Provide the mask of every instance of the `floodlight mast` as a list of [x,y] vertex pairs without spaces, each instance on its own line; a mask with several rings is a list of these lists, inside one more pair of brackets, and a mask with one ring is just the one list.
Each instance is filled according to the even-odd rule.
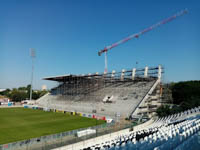
[[188,10],[186,9],[183,10],[170,17],[155,24],[143,30],[142,31],[135,34],[133,34],[127,37],[126,38],[119,41],[111,45],[107,46],[102,50],[99,51],[98,54],[100,57],[102,53],[105,53],[105,68],[104,72],[107,73],[107,52],[111,49],[130,40],[134,38],[139,38],[139,36],[152,30],[155,28],[156,28],[173,20],[180,16],[184,15],[184,14],[188,13]]
[[32,100],[32,90],[33,84],[32,86],[33,82],[33,78],[34,66],[35,50],[36,49],[30,48],[30,53],[32,61],[32,66],[31,79],[30,92],[30,99],[28,100]]

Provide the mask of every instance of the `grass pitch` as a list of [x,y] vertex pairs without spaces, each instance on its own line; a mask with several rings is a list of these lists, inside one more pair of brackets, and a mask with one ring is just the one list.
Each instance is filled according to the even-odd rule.
[[97,121],[95,119],[82,117],[78,116],[74,116],[67,114],[51,112],[45,112],[41,110],[37,110],[20,108],[0,108],[0,144],[3,144],[32,138],[62,132],[76,129],[81,128],[83,128],[96,125],[96,123],[99,125],[105,123],[102,119]]

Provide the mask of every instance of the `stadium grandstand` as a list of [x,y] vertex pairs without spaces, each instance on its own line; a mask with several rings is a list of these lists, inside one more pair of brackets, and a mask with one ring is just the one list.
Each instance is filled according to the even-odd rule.
[[200,107],[196,107],[185,111],[175,114],[161,118],[159,118],[156,120],[151,120],[150,123],[144,124],[135,128],[134,131],[124,130],[114,134],[112,136],[108,135],[106,136],[88,140],[83,142],[80,142],[75,144],[54,149],[55,150],[71,150],[75,149],[84,150],[138,150],[184,150],[192,149],[190,150],[199,150],[200,142],[199,143],[200,119]]
[[133,127],[124,129],[104,135],[100,135],[96,137],[60,147],[54,150],[72,150],[76,149],[83,150],[126,150],[124,149],[139,150],[145,149],[150,150],[169,150],[173,149],[178,150],[182,150],[191,149],[198,150],[200,145],[199,141],[200,119],[200,107],[196,107],[185,111],[161,118],[155,116],[156,109],[166,101],[163,101],[163,92],[161,80],[163,69],[160,65],[157,67],[147,67],[140,69],[135,68],[124,70],[118,72],[114,70],[112,72],[104,73],[98,73],[83,75],[67,75],[43,78],[46,80],[54,81],[58,82],[58,86],[52,89],[49,93],[38,100],[38,106],[48,109],[56,109],[86,114],[96,114],[95,118],[105,117],[106,118],[111,118],[115,121],[118,121],[119,116],[122,120],[128,118],[133,120],[136,119],[142,119],[144,116],[148,118],[148,121]]
[[98,117],[103,117],[115,119],[119,118],[139,118],[142,116],[152,117],[155,113],[156,109],[161,103],[161,96],[162,92],[161,85],[161,76],[163,68],[160,66],[156,67],[147,67],[140,69],[132,68],[134,69],[129,69],[118,72],[114,70],[112,72],[104,73],[98,73],[83,75],[70,75],[72,74],[67,75],[42,78],[45,80],[55,81],[58,82],[58,86],[54,88],[46,95],[42,97],[38,100],[38,106],[43,107],[49,109],[57,109],[72,112],[82,113],[87,114],[94,114]]
[[[159,106],[166,102],[165,90],[162,85],[161,79],[164,68],[160,65],[156,67],[148,67],[137,69],[136,68],[109,72],[89,74],[75,75],[70,74],[68,75],[46,77],[42,79],[57,82],[58,85],[50,90],[50,92],[38,99],[36,105],[24,105],[24,108],[40,109],[46,111],[52,111],[66,113],[70,116],[75,115],[75,117],[80,116],[92,118],[98,119],[107,120],[104,124],[68,131],[26,140],[0,145],[0,150],[22,150],[29,149],[34,150],[43,149],[66,150],[141,150],[145,149],[150,150],[187,150],[189,149],[198,150],[200,146],[199,138],[200,132],[200,106],[167,116],[160,118],[156,116],[156,111]],[[130,120],[125,123],[122,122],[126,120]],[[111,123],[107,121],[112,119]]]

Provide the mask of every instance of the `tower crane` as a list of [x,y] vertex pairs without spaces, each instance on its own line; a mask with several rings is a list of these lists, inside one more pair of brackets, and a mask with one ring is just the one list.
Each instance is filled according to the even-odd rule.
[[156,28],[173,20],[180,16],[184,15],[185,14],[189,12],[187,11],[189,10],[185,9],[181,11],[168,18],[165,19],[147,28],[137,33],[131,35],[111,45],[107,46],[102,50],[99,51],[98,54],[100,57],[103,52],[105,55],[105,68],[104,73],[107,73],[107,52],[113,48],[130,40],[134,38],[137,38],[143,34],[148,32],[154,29],[155,28]]

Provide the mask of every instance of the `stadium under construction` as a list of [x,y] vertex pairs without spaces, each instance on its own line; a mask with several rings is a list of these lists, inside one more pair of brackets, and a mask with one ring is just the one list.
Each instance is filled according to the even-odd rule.
[[95,117],[105,117],[114,119],[121,118],[137,118],[142,115],[143,116],[151,117],[161,103],[161,95],[162,91],[161,86],[161,76],[163,68],[160,66],[156,67],[146,67],[142,69],[138,69],[134,68],[125,70],[118,72],[114,70],[111,72],[105,73],[98,73],[83,75],[65,75],[61,76],[49,77],[43,78],[46,80],[54,81],[58,82],[58,86],[52,89],[51,92],[38,100],[39,106],[45,107],[51,109],[57,109],[91,115],[92,114],[97,116]]
[[[200,144],[199,140],[200,130],[200,106],[179,112],[160,118],[156,117],[156,112],[160,106],[170,100],[170,93],[165,100],[165,90],[162,85],[162,76],[164,68],[161,65],[154,67],[123,69],[119,71],[114,70],[108,73],[107,64],[107,52],[115,47],[132,39],[137,38],[144,34],[173,20],[188,13],[187,8],[135,34],[133,34],[106,47],[98,52],[99,57],[105,53],[105,68],[104,73],[91,73],[78,75],[70,74],[58,76],[45,77],[43,80],[53,81],[57,83],[57,86],[51,89],[49,93],[39,98],[34,105],[24,105],[24,108],[40,109],[46,111],[52,111],[47,113],[62,112],[65,117],[71,117],[70,123],[64,123],[59,121],[59,125],[54,125],[55,121],[52,116],[53,127],[58,128],[64,126],[73,127],[80,123],[83,117],[96,122],[96,126],[87,126],[88,128],[73,130],[66,132],[61,132],[56,134],[48,135],[46,131],[44,136],[8,144],[0,145],[0,150],[34,149],[75,150],[117,150],[131,149],[136,150],[140,149],[157,150],[166,150],[199,149]],[[128,126],[120,126],[122,121],[129,122]],[[73,123],[74,117],[79,117],[80,121]],[[102,126],[97,126],[97,120],[103,122]],[[46,126],[43,120],[41,118],[41,125]],[[38,119],[38,116],[33,118]],[[35,123],[33,127],[35,130]]]

